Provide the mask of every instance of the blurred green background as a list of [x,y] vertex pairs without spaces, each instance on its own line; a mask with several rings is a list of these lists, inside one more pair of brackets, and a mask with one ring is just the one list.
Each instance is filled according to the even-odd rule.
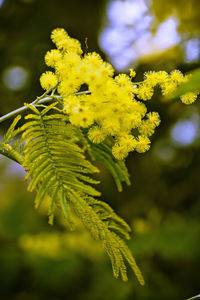
[[[39,212],[34,209],[34,195],[27,192],[22,167],[0,156],[0,299],[31,300],[49,299],[106,300],[131,300],[179,300],[188,298],[200,293],[199,271],[200,267],[200,227],[199,223],[200,205],[200,186],[199,182],[200,166],[199,148],[200,144],[200,105],[198,100],[193,106],[187,106],[176,100],[170,103],[161,97],[158,90],[155,95],[148,105],[148,110],[160,112],[162,122],[152,140],[152,149],[143,155],[134,153],[128,156],[127,163],[131,175],[132,187],[125,187],[122,193],[117,192],[112,179],[107,170],[100,165],[102,182],[100,186],[104,199],[132,226],[133,234],[129,245],[145,277],[146,285],[142,288],[129,271],[129,281],[124,283],[112,277],[110,264],[98,244],[94,242],[80,224],[76,232],[71,232],[59,215],[54,227],[49,226],[44,206]],[[200,66],[200,1],[196,0],[145,0],[104,1],[18,0],[0,0],[0,116],[22,105],[24,101],[30,102],[43,92],[39,84],[39,76],[46,69],[43,58],[46,52],[53,46],[49,38],[51,30],[57,27],[64,27],[72,37],[79,39],[83,47],[87,36],[89,51],[99,52],[116,67],[116,73],[120,71],[127,72],[129,68],[134,68],[137,72],[136,80],[141,80],[144,72],[151,70],[163,70],[170,71],[177,68],[184,72],[188,72]],[[0,135],[3,135],[11,120],[1,123]]]

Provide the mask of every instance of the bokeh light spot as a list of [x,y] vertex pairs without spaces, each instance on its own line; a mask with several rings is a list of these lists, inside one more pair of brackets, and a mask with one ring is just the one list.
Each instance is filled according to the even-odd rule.
[[159,26],[154,39],[155,44],[161,49],[165,49],[170,47],[180,42],[180,37],[177,31],[177,27],[178,23],[174,18],[171,17],[169,18]]
[[3,77],[3,81],[7,88],[11,89],[12,90],[18,90],[22,89],[25,85],[27,81],[28,77],[28,73],[23,67],[17,66],[13,66],[4,70]]
[[0,7],[4,4],[5,0],[0,0]]
[[187,62],[192,62],[198,60],[198,59],[200,55],[200,40],[196,38],[190,40],[185,43],[186,59]]
[[172,141],[181,146],[184,146],[192,144],[195,140],[197,136],[198,132],[198,123],[196,120],[190,119],[192,120],[186,120],[180,121],[172,128],[171,135]]

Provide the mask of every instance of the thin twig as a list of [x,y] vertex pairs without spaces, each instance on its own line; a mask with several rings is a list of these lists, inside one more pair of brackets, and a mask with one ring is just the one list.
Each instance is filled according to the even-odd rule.
[[[31,105],[42,104],[48,102],[49,102],[55,99],[58,100],[63,98],[62,96],[54,95],[49,96],[47,97],[43,97],[45,96],[50,92],[54,89],[53,88],[47,91],[42,95],[41,96],[36,98],[32,103],[30,103]],[[23,106],[19,108],[10,112],[7,114],[1,117],[0,118],[0,123],[12,117],[13,117],[18,114],[23,112],[29,108],[27,106]],[[75,93],[75,95],[89,94],[91,93],[88,89],[87,91],[83,91]]]

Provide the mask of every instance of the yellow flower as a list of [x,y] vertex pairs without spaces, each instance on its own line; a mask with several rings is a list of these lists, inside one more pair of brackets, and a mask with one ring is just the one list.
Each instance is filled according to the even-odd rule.
[[162,93],[164,96],[168,95],[174,91],[176,89],[177,85],[176,83],[169,80],[170,81],[167,81],[161,85],[161,89]]
[[88,136],[90,140],[94,143],[100,143],[104,141],[106,137],[105,133],[100,127],[96,126],[95,126],[91,128],[90,129],[88,132]]
[[55,67],[56,64],[62,59],[62,55],[60,51],[56,49],[54,49],[52,50],[47,52],[45,56],[45,63],[48,65],[46,66]]
[[121,147],[125,147],[127,152],[131,152],[132,151],[136,148],[137,142],[133,135],[124,133],[125,134],[121,134],[117,141],[118,141],[118,143]]
[[71,124],[82,127],[86,128],[93,124],[94,120],[94,114],[86,108],[85,109],[81,108],[79,108],[79,111],[70,115],[70,120]]
[[176,83],[179,84],[183,82],[184,82],[184,77],[182,73],[178,70],[175,70],[171,72],[170,75],[170,79]]
[[150,141],[148,137],[141,135],[139,135],[137,140],[136,151],[139,153],[143,153],[149,150],[150,148]]
[[143,103],[139,101],[133,101],[132,106],[132,110],[133,112],[137,112],[142,116],[140,117],[144,117],[147,111],[147,109],[144,103]]
[[57,41],[58,42],[67,38],[68,36],[67,32],[62,28],[57,28],[53,30],[51,34],[51,38],[53,42],[57,45]]
[[160,117],[158,113],[156,112],[151,112],[147,114],[147,116],[150,122],[151,122],[157,127],[160,123]]
[[76,80],[73,79],[75,78],[71,76],[71,77],[65,79],[61,81],[61,82],[58,87],[58,90],[59,94],[64,95],[66,95],[77,92],[79,89],[81,84],[82,83]]
[[[56,44],[57,48],[47,52],[45,59],[46,64],[55,69],[55,74],[48,71],[41,76],[40,81],[43,88],[48,89],[54,86],[59,82],[57,89],[58,93],[63,97],[63,111],[68,115],[70,123],[78,127],[89,128],[88,137],[93,143],[102,143],[107,137],[112,136],[115,143],[111,151],[116,159],[123,159],[127,156],[129,152],[135,150],[140,153],[147,151],[150,147],[150,141],[148,137],[154,133],[155,129],[160,123],[160,118],[157,112],[153,112],[147,113],[146,105],[136,99],[138,98],[144,101],[152,99],[154,88],[157,84],[161,87],[162,94],[167,95],[177,88],[182,82],[188,81],[188,76],[184,76],[180,71],[176,70],[172,71],[170,75],[164,71],[153,72],[155,71],[146,72],[144,76],[144,81],[136,84],[132,83],[132,79],[136,74],[134,70],[130,68],[130,75],[120,74],[114,77],[114,70],[111,64],[103,61],[100,55],[95,52],[82,55],[81,45],[79,41],[68,36],[67,32],[61,28],[56,28],[51,35],[52,41]],[[197,93],[188,93],[181,96],[181,102],[188,104],[193,103],[197,97]],[[85,85],[85,89],[90,91],[90,95],[78,95],[74,93],[81,91]],[[136,138],[132,135],[133,132],[140,135]]]
[[102,128],[105,134],[108,135],[112,135],[112,136],[116,134],[120,129],[120,125],[118,120],[113,118],[108,118],[102,122]]
[[197,93],[191,92],[189,92],[185,94],[180,97],[181,101],[183,102],[181,103],[188,104],[192,104],[197,98]]
[[103,63],[103,61],[101,57],[98,53],[94,52],[93,53],[89,53],[84,56],[84,61],[88,64],[94,69],[100,67]]
[[48,72],[43,73],[40,78],[40,82],[43,89],[47,90],[51,88],[52,87],[53,87],[58,83],[58,79],[56,75],[52,72],[50,71],[46,71]]
[[114,70],[111,64],[107,63],[108,62],[103,62],[99,70],[101,75],[101,76],[108,77],[112,77],[114,74]]
[[125,146],[122,146],[117,143],[112,147],[112,153],[115,158],[119,160],[121,160],[127,157],[128,153],[128,152]]
[[131,79],[136,76],[136,72],[132,69],[130,69],[130,75]]
[[75,53],[71,52],[72,53],[65,53],[63,57],[63,63],[68,70],[72,70],[71,69],[78,66],[79,64],[80,66],[81,60],[81,59],[79,55]]
[[147,101],[145,100],[150,100],[152,98],[154,91],[152,87],[149,85],[144,83],[142,84],[138,87],[137,93],[137,97],[142,100]]
[[167,80],[168,82],[169,77],[168,73],[165,71],[160,71],[156,73],[157,75],[159,85],[160,84],[162,84],[166,82]]
[[151,120],[143,120],[139,128],[138,129],[139,133],[143,136],[147,136],[148,137],[152,135],[154,133],[155,129],[156,126],[151,122],[149,121]]
[[149,86],[153,87],[157,85],[159,81],[159,76],[157,72],[153,71],[148,71],[150,72],[146,72],[145,75],[145,81]]

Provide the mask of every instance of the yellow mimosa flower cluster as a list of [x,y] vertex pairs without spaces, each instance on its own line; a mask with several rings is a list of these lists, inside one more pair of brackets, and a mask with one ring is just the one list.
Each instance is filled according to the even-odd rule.
[[[174,90],[178,85],[186,80],[186,79],[180,71],[174,71],[170,74],[164,71],[146,73],[143,82],[135,84],[131,81],[135,75],[135,71],[130,70],[130,76],[123,74],[114,77],[114,70],[111,64],[103,61],[99,54],[95,53],[88,53],[83,55],[79,41],[70,37],[64,29],[56,28],[52,33],[51,38],[57,48],[47,52],[45,59],[47,66],[54,68],[55,73],[48,71],[41,76],[40,81],[42,87],[46,90],[57,84],[58,93],[63,97],[63,107],[64,111],[69,117],[71,124],[87,129],[88,138],[94,143],[101,143],[108,137],[113,137],[113,142],[112,152],[115,158],[122,160],[127,156],[129,152],[135,150],[140,153],[147,151],[150,147],[150,137],[160,122],[159,116],[157,112],[147,113],[146,105],[137,99],[145,101],[150,99],[153,95],[155,86],[160,85],[163,95],[166,95]],[[195,97],[191,93],[186,95],[181,100],[185,103],[193,102]],[[77,94],[83,87],[88,87],[89,93]]]

